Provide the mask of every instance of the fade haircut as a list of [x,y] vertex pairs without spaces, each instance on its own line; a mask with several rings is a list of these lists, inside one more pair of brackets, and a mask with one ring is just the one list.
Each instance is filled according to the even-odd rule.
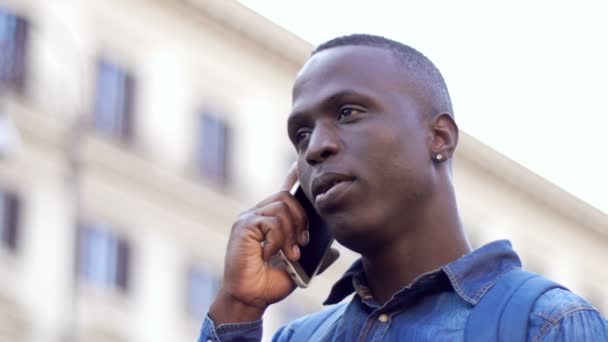
[[430,108],[424,109],[430,112],[424,114],[433,115],[440,113],[447,113],[453,116],[453,111],[451,101],[447,87],[443,77],[438,69],[425,55],[413,48],[402,43],[380,36],[365,34],[353,34],[351,35],[343,36],[332,39],[318,46],[312,53],[312,55],[335,47],[348,46],[363,46],[379,48],[387,50],[393,54],[397,61],[405,70],[409,78],[413,78],[417,84],[416,87],[421,89],[425,97],[428,98]]

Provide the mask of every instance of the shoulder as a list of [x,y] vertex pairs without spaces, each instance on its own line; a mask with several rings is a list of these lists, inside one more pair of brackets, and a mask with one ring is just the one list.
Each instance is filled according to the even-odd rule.
[[532,311],[532,314],[537,315],[551,322],[557,322],[565,316],[571,313],[579,311],[598,311],[589,302],[572,292],[564,289],[552,289],[541,296],[537,301]]
[[[529,341],[542,341],[565,340],[588,341],[596,340],[601,336],[608,339],[608,324],[594,306],[581,297],[570,291],[562,289],[553,289],[548,291],[538,299],[533,308],[529,321]],[[566,336],[572,337],[567,339]]]
[[326,328],[330,328],[332,321],[336,321],[338,317],[334,316],[341,313],[348,304],[348,301],[334,305],[328,306],[320,311],[306,315],[295,320],[282,327],[278,330],[273,338],[273,341],[291,341],[293,336],[297,335],[301,338],[294,338],[293,340],[299,341],[300,340],[311,335],[325,322],[329,322],[331,324]]

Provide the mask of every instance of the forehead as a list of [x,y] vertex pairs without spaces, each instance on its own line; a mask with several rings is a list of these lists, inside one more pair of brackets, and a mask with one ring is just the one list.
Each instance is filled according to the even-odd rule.
[[362,46],[343,46],[331,48],[317,53],[301,68],[294,84],[292,96],[292,104],[295,111],[300,107],[311,106],[337,93],[345,91],[352,91],[371,96],[380,97],[398,94],[405,95],[410,89],[407,74],[390,51],[381,48]]
[[312,56],[299,72],[293,87],[292,100],[292,115],[312,110],[337,94],[348,92],[360,94],[379,103],[386,103],[398,101],[416,102],[420,92],[414,80],[391,52],[385,49],[365,46],[340,46],[321,51]]

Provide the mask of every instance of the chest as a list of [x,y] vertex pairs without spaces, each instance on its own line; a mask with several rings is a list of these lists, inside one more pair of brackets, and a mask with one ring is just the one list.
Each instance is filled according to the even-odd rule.
[[383,308],[372,309],[359,301],[352,301],[349,305],[341,319],[336,323],[325,337],[324,341],[415,341],[419,342],[430,341],[455,341],[462,340],[466,323],[472,307],[467,303],[463,301],[453,292],[443,292],[418,298],[409,298]]

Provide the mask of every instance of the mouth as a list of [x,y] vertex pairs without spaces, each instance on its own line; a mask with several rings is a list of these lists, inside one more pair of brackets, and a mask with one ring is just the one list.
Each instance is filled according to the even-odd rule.
[[354,177],[342,174],[336,173],[325,173],[315,178],[312,183],[312,191],[313,200],[316,200],[318,196],[323,195],[327,193],[333,188],[344,183],[349,183],[353,181]]

